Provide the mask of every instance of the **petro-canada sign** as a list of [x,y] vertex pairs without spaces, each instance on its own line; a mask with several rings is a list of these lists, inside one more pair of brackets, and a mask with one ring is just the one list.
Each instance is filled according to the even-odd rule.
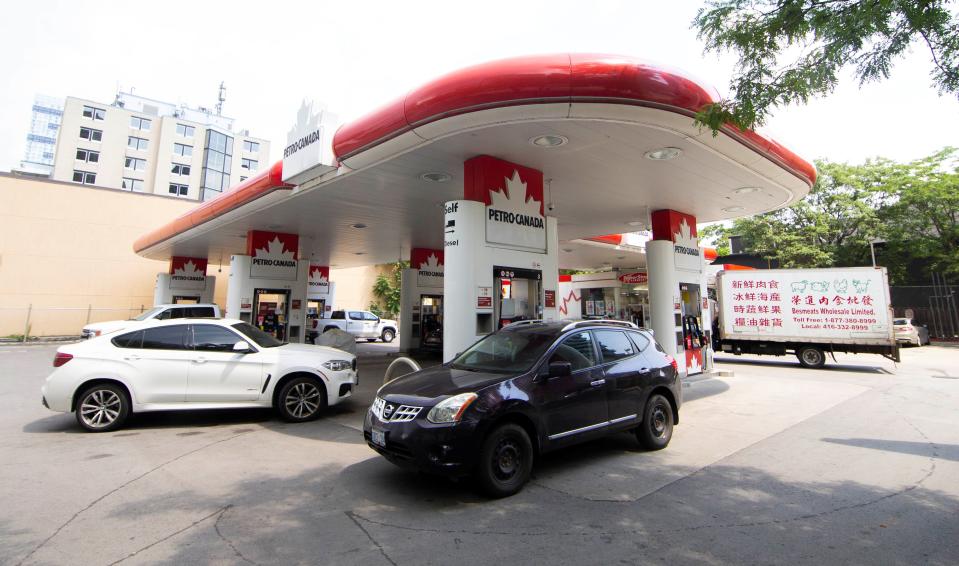
[[206,258],[200,258],[176,256],[171,258],[170,269],[170,289],[185,289],[202,290],[206,288],[206,272],[208,261]]
[[412,268],[417,270],[417,285],[420,287],[443,287],[444,283],[444,250],[421,248],[412,248],[410,263]]
[[465,198],[486,203],[486,239],[488,243],[501,245],[539,252],[546,252],[546,219],[543,206],[543,175],[540,171],[485,155],[469,159],[465,164]]
[[250,277],[283,280],[296,280],[297,274],[298,235],[264,231],[249,231],[247,239],[248,253],[251,257]]
[[311,264],[309,269],[308,286],[308,292],[311,294],[329,294],[329,266]]
[[304,100],[297,114],[295,125],[287,134],[287,143],[283,151],[283,181],[294,184],[300,184],[335,169],[333,164],[335,160],[332,151],[331,139],[336,127],[337,118],[320,106],[314,113],[314,103]]

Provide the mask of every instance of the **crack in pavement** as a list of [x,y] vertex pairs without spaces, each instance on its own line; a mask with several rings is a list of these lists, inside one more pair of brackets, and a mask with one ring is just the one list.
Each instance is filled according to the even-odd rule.
[[[344,511],[344,514],[366,535],[369,540],[379,551],[384,558],[386,560],[393,566],[397,566],[397,564],[387,553],[381,544],[377,542],[367,529],[363,527],[357,519],[355,513],[351,511]],[[371,520],[367,522],[373,523]]]
[[16,566],[21,566],[82,514],[90,509],[108,497],[147,476],[163,468],[168,465],[215,445],[226,442],[239,437],[257,431],[252,430],[241,433],[209,443],[179,455],[160,464],[137,476],[121,484],[95,499],[72,515],[69,519],[56,528],[52,534],[42,541],[17,563]]
[[218,509],[212,513],[205,516],[180,529],[145,546],[132,552],[123,558],[112,562],[107,566],[113,566],[129,559],[135,556],[141,552],[168,540],[186,531],[211,518],[218,515],[222,516],[222,514],[232,507],[232,504]]
[[259,566],[259,564],[243,555],[236,547],[233,542],[222,533],[220,529],[220,522],[226,514],[233,506],[232,503],[231,505],[227,505],[219,515],[214,523],[214,529],[219,538],[225,542],[233,551],[237,557],[247,563]]

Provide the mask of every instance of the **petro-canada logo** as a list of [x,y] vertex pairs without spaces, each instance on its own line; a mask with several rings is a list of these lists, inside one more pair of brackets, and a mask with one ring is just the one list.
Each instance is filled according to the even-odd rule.
[[327,293],[329,288],[329,266],[317,265],[311,264],[310,267],[308,282],[309,290],[314,292]]
[[294,234],[285,234],[272,232],[252,231],[248,235],[248,247],[251,257],[251,277],[296,280],[297,258],[298,236]]
[[440,250],[421,248],[413,248],[411,251],[411,267],[418,270],[417,277],[417,284],[420,286],[442,286],[444,279],[444,251]]
[[486,239],[488,243],[520,248],[529,251],[544,252],[546,248],[546,217],[544,212],[543,173],[537,170],[486,155],[482,155],[467,160],[464,165],[465,177],[465,199],[486,203]]
[[701,269],[701,252],[699,245],[697,236],[693,234],[694,228],[691,228],[686,218],[682,218],[677,230],[673,234],[675,263],[677,268],[689,269],[697,271]]
[[322,130],[320,124],[321,113],[313,113],[313,102],[308,102],[304,99],[298,112],[296,122],[292,129],[287,134],[287,145],[284,150],[284,159],[289,158],[299,151],[313,144],[320,142],[322,135]]
[[207,259],[203,258],[181,257],[171,257],[170,276],[170,288],[187,289],[204,289],[206,286],[206,279]]

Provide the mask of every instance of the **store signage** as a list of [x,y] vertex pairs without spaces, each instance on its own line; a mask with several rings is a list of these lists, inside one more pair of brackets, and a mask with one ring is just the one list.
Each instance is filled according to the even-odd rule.
[[646,272],[635,272],[633,273],[621,274],[618,278],[622,283],[627,284],[644,284],[648,282],[648,276]]
[[412,268],[417,270],[417,285],[421,287],[442,287],[444,284],[444,250],[421,248],[413,248],[411,251],[411,258],[410,263]]
[[761,270],[724,273],[721,279],[721,318],[726,333],[765,333],[780,337],[831,338],[835,337],[888,339],[890,335],[890,311],[886,294],[886,279],[883,271],[869,268],[854,268],[847,271],[806,269],[798,270]]
[[203,290],[206,286],[206,272],[208,262],[206,258],[202,258],[175,256],[170,260],[170,289],[184,289]]
[[486,203],[486,241],[491,244],[502,245],[542,253],[546,252],[546,220],[543,204],[543,175],[541,171],[485,155],[465,161],[465,198]]
[[540,280],[542,275],[542,271],[527,269],[494,266],[493,271],[494,273],[494,277],[504,279],[515,279]]
[[653,234],[655,240],[671,240],[674,244],[674,264],[677,269],[690,271],[701,272],[703,267],[702,250],[699,246],[696,225],[696,218],[691,215],[672,210],[666,209],[652,212]]
[[313,103],[303,100],[294,125],[287,135],[287,144],[283,151],[283,170],[282,180],[289,183],[298,184],[321,175],[334,169],[335,160],[332,150],[332,136],[336,129],[337,118],[320,105],[315,113]]
[[544,304],[545,308],[555,308],[556,304],[556,290],[544,290]]
[[254,231],[248,231],[247,244],[248,253],[251,257],[251,264],[250,277],[284,280],[297,280],[298,235],[264,231]]
[[329,294],[329,266],[311,264],[310,267],[308,282],[308,291],[312,294]]

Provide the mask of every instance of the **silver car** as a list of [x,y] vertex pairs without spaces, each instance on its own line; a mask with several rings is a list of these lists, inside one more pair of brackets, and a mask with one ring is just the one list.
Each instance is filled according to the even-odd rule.
[[928,329],[924,326],[913,323],[912,319],[908,318],[896,318],[894,321],[894,332],[897,342],[910,344],[916,346],[929,345],[929,336]]

